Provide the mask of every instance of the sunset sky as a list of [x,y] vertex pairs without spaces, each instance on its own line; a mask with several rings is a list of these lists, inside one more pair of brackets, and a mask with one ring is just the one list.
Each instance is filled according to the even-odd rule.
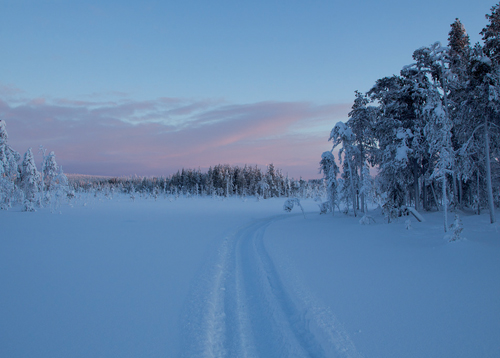
[[366,93],[378,78],[398,73],[403,66],[412,62],[411,55],[415,49],[439,41],[446,44],[451,22],[458,17],[465,26],[474,44],[482,39],[479,33],[486,24],[485,16],[496,3],[482,0],[364,1],[260,1],[135,1],[4,0],[0,6],[0,118],[6,120],[10,146],[22,154],[31,146],[36,153],[40,144],[53,151],[66,173],[105,175],[168,175],[183,167],[204,169],[220,163],[265,165],[271,163],[293,177],[317,178],[321,153],[332,148],[328,140],[329,131],[338,120],[346,120],[356,89]]

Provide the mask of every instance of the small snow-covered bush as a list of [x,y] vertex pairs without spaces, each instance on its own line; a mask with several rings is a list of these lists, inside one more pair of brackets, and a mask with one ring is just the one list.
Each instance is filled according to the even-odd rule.
[[360,224],[363,225],[368,225],[373,222],[374,223],[375,223],[375,219],[371,216],[367,215],[364,215],[359,221]]
[[406,230],[410,230],[412,229],[411,220],[409,217],[405,222],[405,226]]
[[295,199],[287,199],[284,204],[283,207],[284,211],[289,212],[291,212],[294,206],[295,201],[293,200]]
[[318,205],[320,209],[320,215],[322,214],[326,214],[330,211],[334,209],[332,208],[330,202],[326,201],[328,202],[323,202],[320,204],[318,204]]
[[284,211],[289,212],[291,212],[293,208],[295,205],[299,206],[305,218],[305,215],[304,210],[298,198],[292,198],[286,200],[283,206]]
[[453,224],[450,225],[450,233],[445,236],[446,239],[450,242],[458,241],[466,239],[461,235],[461,234],[463,230],[463,226],[458,214],[455,214],[455,218]]

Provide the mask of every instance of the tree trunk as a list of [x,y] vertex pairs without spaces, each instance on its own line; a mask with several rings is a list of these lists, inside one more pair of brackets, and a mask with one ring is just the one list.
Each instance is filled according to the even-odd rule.
[[461,179],[458,179],[458,187],[459,199],[458,197],[459,207],[462,208],[463,206],[463,184]]
[[354,216],[356,217],[357,216],[356,207],[357,196],[356,193],[354,186],[354,181],[352,167],[349,154],[346,149],[346,153],[345,153],[349,171],[350,179],[350,183],[352,195],[353,207]]
[[454,170],[452,174],[453,188],[453,201],[454,207],[458,207],[458,190],[457,185],[456,174]]
[[436,204],[437,209],[440,210],[439,206],[440,206],[436,196],[434,188],[432,183],[431,181],[430,187],[431,185],[431,189],[433,196],[434,200]]
[[480,181],[479,168],[477,171],[477,215],[480,215]]
[[415,198],[415,208],[418,212],[419,208],[419,202],[420,196],[419,191],[419,187],[418,178],[419,180],[418,166],[417,159],[414,159],[414,166],[413,170],[414,178],[414,188],[415,194],[414,192]]
[[428,201],[427,197],[427,193],[426,182],[425,176],[423,177],[422,186],[422,190],[423,208],[424,210],[428,210],[428,205],[427,201]]
[[446,175],[444,172],[442,178],[443,184],[442,182],[443,189],[442,187],[443,201],[444,221],[444,231],[447,232],[448,230],[448,218],[447,213],[448,207],[447,200],[448,202],[447,195],[447,182]]
[[[362,156],[359,157],[361,157],[360,166],[360,178],[361,188],[365,187],[364,186],[364,176],[363,172],[364,164],[362,158]],[[361,212],[365,213],[365,195],[364,191],[362,191],[360,196],[361,198]]]
[[490,148],[488,128],[488,119],[485,115],[485,127],[484,125],[485,131],[484,133],[485,137],[485,155],[486,171],[487,191],[488,203],[490,218],[490,223],[495,223],[496,219],[495,220],[494,202],[492,189],[491,174],[490,152]]

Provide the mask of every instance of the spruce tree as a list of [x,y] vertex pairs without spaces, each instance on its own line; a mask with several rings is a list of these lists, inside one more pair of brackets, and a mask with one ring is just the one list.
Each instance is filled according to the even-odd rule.
[[21,182],[21,186],[24,192],[24,206],[23,210],[28,212],[35,211],[35,204],[37,200],[37,195],[39,192],[41,179],[40,174],[37,170],[33,155],[31,147],[25,154],[24,159],[22,163]]
[[324,176],[324,180],[326,181],[326,185],[328,209],[334,214],[335,208],[338,204],[338,199],[339,193],[337,177],[339,173],[339,169],[335,162],[335,158],[331,151],[327,151],[322,154],[320,164],[320,173],[322,172]]
[[11,206],[12,200],[17,189],[15,181],[18,176],[18,162],[20,159],[20,155],[8,145],[8,135],[6,129],[6,122],[0,119],[0,209],[6,210]]

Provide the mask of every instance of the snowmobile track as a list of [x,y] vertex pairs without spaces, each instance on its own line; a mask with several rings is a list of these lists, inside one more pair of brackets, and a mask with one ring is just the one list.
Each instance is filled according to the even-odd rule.
[[311,307],[289,292],[282,281],[273,261],[267,251],[263,239],[267,227],[276,221],[292,217],[285,215],[252,222],[226,237],[219,248],[215,264],[212,269],[198,312],[190,313],[202,317],[192,317],[192,321],[198,319],[198,329],[191,331],[186,356],[213,357],[360,357],[349,338],[335,318],[328,310]]

